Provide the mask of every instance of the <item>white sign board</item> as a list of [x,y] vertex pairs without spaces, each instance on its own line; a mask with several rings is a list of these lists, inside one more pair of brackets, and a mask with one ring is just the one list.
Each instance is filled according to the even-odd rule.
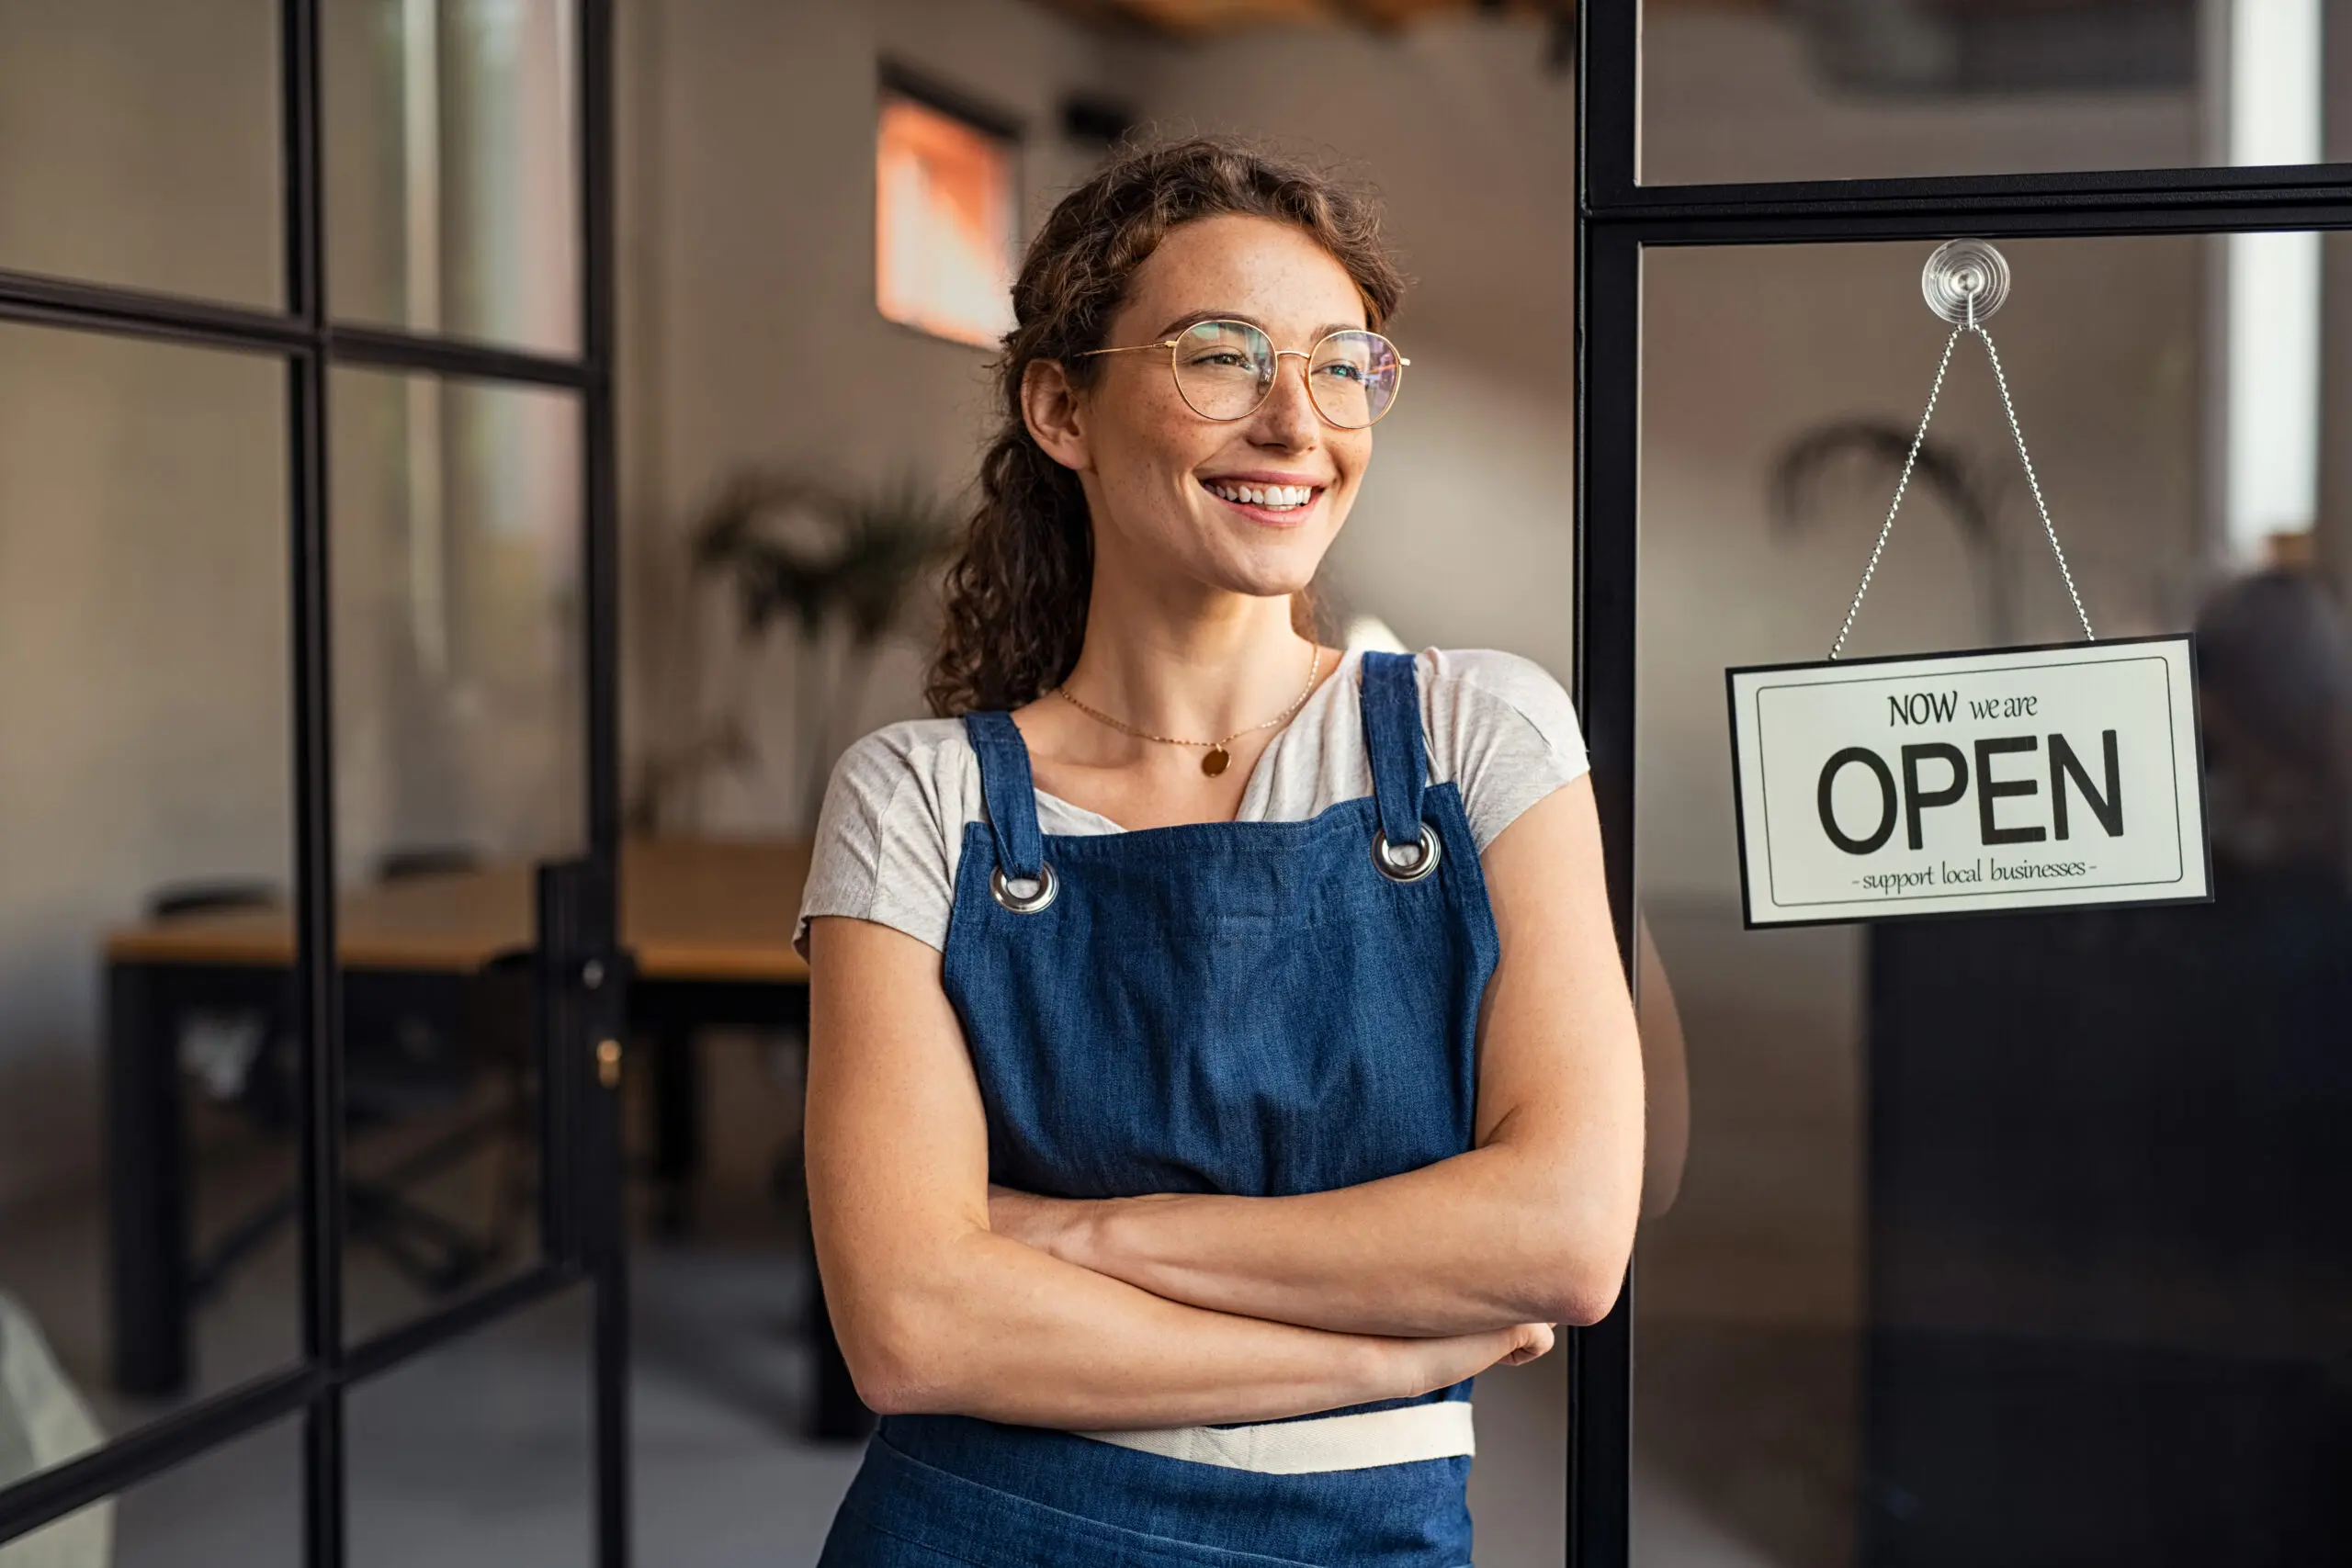
[[2190,638],[2178,636],[2046,647],[1732,670],[1727,672],[1746,919],[1750,927],[2109,904],[2209,901],[2211,896]]

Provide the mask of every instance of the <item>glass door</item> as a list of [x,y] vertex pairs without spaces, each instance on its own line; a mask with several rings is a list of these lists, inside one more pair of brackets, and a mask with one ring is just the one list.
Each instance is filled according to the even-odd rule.
[[125,5],[9,6],[0,24],[0,1543],[27,1541],[43,1562],[626,1562],[628,1533],[617,1084],[629,968],[617,932],[608,7],[602,0],[208,0],[167,19]]
[[[2071,107],[2030,96],[2000,115],[2050,125],[2055,141],[1936,140],[1931,127],[2000,129],[1956,87],[1933,102],[1852,95],[1804,62],[1838,33],[1849,72],[1906,58],[1850,6],[1806,21],[1680,11],[1640,49],[1631,17],[1585,9],[1578,693],[1591,734],[1620,913],[1647,924],[1683,1022],[1688,1075],[1652,1091],[1687,1117],[1688,1151],[1670,1205],[1650,1205],[1626,1303],[1578,1347],[1573,1559],[1611,1564],[2307,1563],[2352,1555],[2352,1385],[2345,1376],[2352,1274],[2340,1200],[2352,1187],[2344,1016],[2352,990],[2352,501],[2338,453],[2352,424],[2351,170],[2199,167],[2197,151],[2116,151],[2133,123],[2190,109],[2210,27],[2148,56],[2097,136],[2064,141]],[[1838,633],[1905,465],[1948,329],[1921,300],[1920,266],[1941,240],[1990,239],[2013,272],[1993,333],[2050,512],[2099,636],[2194,635],[2214,902],[1752,930],[1743,919],[1724,670],[1823,659]],[[1847,651],[1860,656],[2072,642],[2082,637],[1984,355],[1961,347]],[[1700,73],[1729,33],[1773,43],[1771,90],[1804,82],[1807,108],[1675,164],[1704,137],[1634,88]],[[1654,178],[1810,171],[1809,185],[1642,186],[1634,158],[1645,113]],[[2020,20],[1908,6],[1921,36],[1974,37]],[[2047,10],[2036,52],[2120,71],[2120,54],[2068,45]],[[2132,8],[2082,7],[2078,31],[2113,40]],[[1836,139],[1837,128],[1899,119],[1914,141]],[[1917,166],[1953,177],[1851,178]],[[2129,173],[2069,174],[2105,155]]]
[[[2333,1202],[2352,1178],[2332,1130],[2349,1109],[2339,1020],[2352,998],[2352,755],[2327,736],[2352,733],[2352,642],[2338,596],[2298,531],[2240,563],[2210,548],[2196,478],[2208,391],[2198,374],[2211,241],[2164,235],[2005,241],[2016,293],[1992,325],[2061,535],[2101,637],[2195,632],[2219,894],[2211,907],[2015,914],[1785,931],[1743,930],[1721,708],[1725,666],[1821,659],[1883,517],[1945,327],[1919,305],[1920,243],[1664,249],[1646,256],[1635,859],[1640,899],[1682,1005],[1690,1053],[1690,1156],[1679,1201],[1646,1235],[1635,1317],[1636,1554],[1667,1562],[1685,1533],[1720,1529],[1777,1561],[1900,1564],[1985,1560],[2322,1562],[2352,1548],[2334,1476],[2352,1419],[2335,1363],[2351,1300]],[[1957,355],[1922,461],[1848,649],[1848,656],[2076,641],[2073,605],[2046,547],[1988,369]],[[1765,287],[1781,310],[1695,332],[1700,301]]]

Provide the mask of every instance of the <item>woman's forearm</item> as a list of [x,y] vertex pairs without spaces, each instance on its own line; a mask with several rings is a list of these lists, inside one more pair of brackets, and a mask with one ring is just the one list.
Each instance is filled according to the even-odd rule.
[[952,1413],[1017,1424],[1102,1429],[1274,1419],[1442,1387],[1503,1359],[1540,1353],[1550,1339],[1537,1325],[1440,1339],[1402,1339],[1332,1332],[1185,1305],[1046,1254],[1006,1235],[973,1229],[948,1239],[918,1265],[838,1292],[833,1305],[843,1349],[865,1402],[885,1413]]
[[1356,1335],[1429,1336],[1480,1332],[1522,1322],[1596,1322],[1613,1301],[1624,1269],[1622,1203],[1583,1203],[1508,1146],[1488,1146],[1392,1178],[1326,1192],[1273,1198],[1177,1195],[1071,1202],[1000,1192],[992,1203],[993,1223],[1069,1261],[1177,1302],[1208,1309]]

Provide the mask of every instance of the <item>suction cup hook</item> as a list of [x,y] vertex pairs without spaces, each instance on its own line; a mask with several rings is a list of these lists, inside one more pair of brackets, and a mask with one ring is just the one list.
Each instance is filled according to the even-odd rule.
[[1957,326],[1984,322],[2002,306],[2008,292],[2010,274],[2007,260],[1996,248],[1981,240],[1959,239],[1941,245],[1928,257],[1921,275],[1921,292],[1929,310],[1945,322]]

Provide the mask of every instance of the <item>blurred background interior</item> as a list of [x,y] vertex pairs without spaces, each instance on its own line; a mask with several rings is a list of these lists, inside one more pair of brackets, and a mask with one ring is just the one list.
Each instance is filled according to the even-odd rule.
[[[1645,271],[1642,498],[1641,547],[1637,884],[1688,1029],[1690,1153],[1673,1204],[1645,1230],[1636,1301],[1635,1559],[1654,1565],[2352,1562],[2352,241],[2313,233],[2016,242],[1999,340],[2044,487],[2102,633],[2200,630],[2219,899],[2211,908],[1747,933],[1739,917],[1721,670],[1821,655],[1868,551],[1944,332],[1919,303],[1917,244],[1653,252]],[[810,1562],[855,1459],[812,1317],[796,1138],[805,973],[783,948],[825,771],[855,735],[918,711],[933,571],[969,479],[1010,265],[1027,230],[1125,134],[1246,130],[1377,183],[1416,288],[1394,328],[1415,378],[1325,577],[1338,636],[1511,649],[1571,676],[1574,55],[1566,0],[616,0],[617,375],[626,918],[648,963],[627,1054],[639,1551],[660,1563]],[[286,970],[294,841],[287,377],[267,355],[14,321],[0,347],[0,1485],[286,1365],[300,1355],[298,1049]],[[347,1322],[355,1344],[515,1278],[546,1247],[529,868],[581,852],[584,832],[582,415],[575,389],[516,378],[340,367],[328,385],[335,826],[345,1002]],[[1647,0],[1642,162],[1652,184],[2352,160],[2352,7],[2335,0]],[[328,297],[336,321],[560,358],[581,353],[578,26],[572,0],[326,0],[322,31]],[[266,309],[285,298],[275,0],[0,0],[0,269]],[[348,1407],[354,1561],[573,1563],[588,1557],[587,1314],[559,1295],[359,1387]],[[1855,644],[1866,653],[2065,640],[2072,626],[1986,375],[1963,358]],[[300,1430],[281,1423],[0,1551],[0,1564],[295,1563],[302,1555]],[[1487,1568],[1562,1561],[1566,1380],[1557,1358],[1484,1380],[1473,1500]]]

